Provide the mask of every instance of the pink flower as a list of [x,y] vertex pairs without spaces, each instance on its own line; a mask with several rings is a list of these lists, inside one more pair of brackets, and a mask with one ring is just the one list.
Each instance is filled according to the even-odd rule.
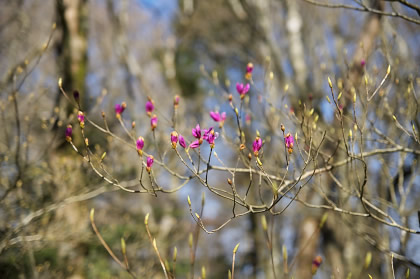
[[222,112],[220,115],[220,113],[216,111],[216,112],[211,111],[210,114],[211,117],[214,121],[219,122],[224,122],[226,118],[226,112]]
[[151,114],[154,110],[154,104],[152,100],[150,98],[149,101],[146,102],[145,107],[147,113],[150,118]]
[[186,143],[184,137],[181,135],[179,135],[179,144],[184,148],[186,148]]
[[360,63],[361,67],[364,67],[366,63],[364,59],[362,59]]
[[195,138],[200,139],[201,137],[201,130],[199,124],[197,124],[195,128],[192,129],[192,134]]
[[151,118],[150,124],[151,122],[151,127],[152,131],[157,127],[158,119],[156,115],[152,115],[154,116]]
[[195,148],[199,147],[201,144],[203,140],[200,138],[199,140],[195,140],[195,141],[191,143],[189,147],[194,149]]
[[[213,127],[208,128],[210,129],[204,129],[204,132],[203,139],[208,141],[208,139],[211,135],[215,135],[215,138],[217,138],[219,134],[214,132]],[[214,139],[213,140],[214,142]]]
[[142,155],[143,150],[142,152],[142,150],[144,146],[144,138],[140,136],[137,140],[136,143],[136,148],[140,156],[141,155]]
[[72,125],[69,124],[69,126],[68,124],[65,132],[66,139],[69,143],[72,139]]
[[171,134],[171,140],[172,146],[175,150],[178,140],[178,133],[175,131],[174,130]]
[[214,142],[217,137],[218,137],[218,133],[215,133],[213,129],[211,128],[210,128],[207,134],[206,134],[202,137],[205,138],[210,145],[211,148],[214,148],[215,143]]
[[126,107],[126,103],[124,102],[122,102],[120,106],[120,104],[116,104],[115,107],[115,111],[117,119],[118,118],[120,118],[122,114]]
[[204,133],[203,138],[205,140],[210,144],[211,148],[214,148],[214,143],[215,139],[219,136],[219,133],[215,132],[214,131],[213,127],[208,128],[210,129],[204,129]]
[[85,117],[83,112],[81,111],[79,111],[78,114],[78,118],[80,125],[81,128],[83,129],[85,125]]
[[294,140],[292,135],[289,132],[285,137],[285,144],[288,149],[288,153],[289,151],[290,155],[293,151]]
[[147,163],[147,167],[146,168],[149,173],[150,173],[152,165],[153,165],[154,161],[154,157],[151,155],[150,154],[147,158],[146,165]]
[[262,139],[260,137],[256,137],[255,141],[253,143],[253,151],[255,156],[257,157],[261,148],[262,148]]
[[244,86],[245,85],[241,83],[237,83],[236,86],[237,91],[240,95],[240,96],[242,100],[245,96],[245,95],[249,90],[250,89],[250,85],[248,83]]

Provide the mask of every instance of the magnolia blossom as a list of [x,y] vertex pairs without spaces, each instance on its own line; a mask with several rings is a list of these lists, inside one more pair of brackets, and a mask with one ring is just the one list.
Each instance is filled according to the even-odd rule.
[[85,125],[85,117],[83,112],[81,111],[79,111],[78,114],[78,118],[80,125],[81,128],[83,129]]
[[289,154],[291,154],[293,151],[294,140],[292,135],[289,132],[285,137],[285,144],[288,149]]
[[66,139],[69,143],[72,139],[72,125],[69,124],[69,126],[68,124],[65,132]]
[[120,118],[122,114],[126,107],[126,103],[124,102],[122,102],[120,106],[120,104],[116,104],[115,107],[115,111],[117,119],[118,118]]
[[205,138],[210,145],[211,148],[214,148],[215,143],[214,142],[217,137],[218,137],[218,133],[214,132],[214,131],[212,128],[207,134],[206,136],[205,134]]
[[151,155],[150,154],[147,158],[146,165],[147,165],[146,170],[150,173],[152,165],[153,165],[154,161],[154,157]]
[[203,138],[205,140],[209,143],[211,148],[214,148],[214,143],[215,139],[219,136],[219,133],[215,132],[212,126],[208,129],[204,129],[204,133]]
[[222,127],[226,118],[226,112],[224,112],[220,113],[216,111],[216,112],[211,111],[210,114],[211,118],[215,121],[220,123],[220,127]]
[[289,132],[285,137],[285,143],[287,148],[293,148],[294,141],[293,137]]
[[145,107],[146,111],[150,118],[152,112],[154,111],[154,104],[152,100],[150,98],[149,101],[146,102]]
[[175,150],[178,140],[178,133],[175,131],[174,130],[171,134],[171,140],[172,146]]
[[201,137],[201,129],[199,124],[197,124],[195,128],[192,129],[192,134],[195,138],[200,139]]
[[262,139],[260,137],[256,137],[255,141],[253,143],[253,151],[255,156],[257,157],[261,148],[262,148]]
[[179,144],[184,148],[186,148],[186,144],[185,140],[183,136],[179,134],[178,139],[179,137]]
[[244,98],[246,93],[249,91],[250,87],[250,85],[248,83],[245,85],[241,83],[237,83],[236,86],[237,91],[240,95],[241,99],[243,99]]
[[214,131],[213,127],[208,128],[210,129],[204,129],[203,139],[208,141],[208,140],[211,135],[215,135],[216,139],[217,138],[219,134],[214,132]]
[[202,139],[198,139],[200,140],[196,140],[191,143],[189,147],[194,149],[195,148],[199,147],[203,141]]
[[140,136],[137,140],[136,143],[136,148],[140,156],[141,154],[142,156],[143,150],[142,152],[144,145],[144,138]]
[[152,132],[157,126],[158,120],[158,119],[156,115],[153,115],[153,116],[150,121],[151,125]]
[[206,140],[210,145],[212,149],[214,146],[214,141],[219,135],[219,133],[215,132],[212,126],[208,129],[203,129],[203,136],[199,125],[198,123],[196,127],[192,129],[192,135],[198,139],[194,141],[190,144],[189,148],[196,148],[200,146],[203,142],[203,140]]
[[192,135],[198,140],[193,141],[190,145],[189,147],[192,148],[196,148],[200,146],[202,144],[203,140],[201,133],[201,129],[198,123],[195,128],[192,129]]

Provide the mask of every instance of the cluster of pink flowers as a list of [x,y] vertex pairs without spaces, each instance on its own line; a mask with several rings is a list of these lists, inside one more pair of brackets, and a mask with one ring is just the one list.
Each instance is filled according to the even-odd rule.
[[[262,139],[258,136],[257,136],[254,141],[252,146],[253,152],[255,157],[259,157],[258,156],[263,144]],[[289,154],[290,154],[293,152],[294,140],[293,136],[289,133],[287,134],[286,134],[284,139],[285,145],[288,150]],[[284,126],[282,124],[282,130],[284,130]]]
[[215,139],[220,135],[218,133],[214,131],[213,127],[208,128],[210,129],[203,129],[202,131],[198,123],[195,128],[192,129],[192,135],[198,140],[193,141],[190,145],[189,147],[192,148],[196,148],[200,146],[203,142],[205,140],[210,144],[211,148],[214,148],[215,143]]
[[186,148],[186,143],[184,137],[180,134],[179,134],[175,131],[174,130],[171,134],[171,143],[173,148],[175,149],[178,142],[179,142],[180,146],[184,148]]

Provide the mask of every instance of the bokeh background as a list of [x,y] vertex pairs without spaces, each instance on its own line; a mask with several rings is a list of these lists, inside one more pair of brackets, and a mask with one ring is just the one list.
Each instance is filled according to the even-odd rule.
[[[89,214],[91,208],[95,208],[95,222],[103,237],[118,257],[122,259],[120,239],[125,238],[130,268],[138,278],[164,278],[159,261],[147,236],[144,224],[144,216],[150,212],[150,227],[162,255],[172,265],[173,249],[177,247],[176,278],[203,278],[202,267],[206,268],[206,278],[227,278],[232,264],[232,249],[240,242],[235,264],[235,278],[274,278],[272,265],[277,270],[276,278],[311,278],[312,259],[320,254],[324,261],[313,278],[392,278],[394,267],[396,278],[403,278],[410,269],[410,278],[420,277],[420,236],[364,217],[348,216],[318,206],[326,203],[324,194],[344,208],[364,211],[354,196],[343,194],[326,175],[315,176],[299,194],[300,202],[281,201],[277,210],[289,206],[282,215],[250,214],[235,219],[217,233],[208,234],[198,228],[190,213],[186,196],[191,198],[193,212],[201,212],[202,196],[206,198],[201,218],[210,229],[216,228],[232,216],[232,202],[219,198],[193,178],[175,193],[131,194],[104,182],[89,165],[65,140],[64,132],[67,124],[73,124],[75,146],[84,146],[77,120],[77,111],[58,89],[57,81],[62,78],[62,86],[71,97],[73,90],[79,90],[81,106],[89,119],[103,126],[102,111],[106,115],[109,129],[132,144],[114,114],[114,105],[125,101],[128,106],[122,117],[128,128],[133,120],[137,124],[132,130],[146,139],[146,149],[167,166],[182,175],[191,175],[170,148],[169,135],[172,130],[173,97],[178,94],[181,100],[176,114],[176,130],[192,141],[191,130],[198,122],[204,127],[217,126],[209,116],[209,111],[227,111],[227,120],[214,150],[226,166],[235,167],[238,157],[236,116],[228,102],[228,93],[232,93],[239,107],[235,82],[246,82],[244,75],[248,62],[254,63],[253,84],[241,107],[241,121],[249,149],[258,129],[264,139],[265,167],[271,173],[282,174],[286,168],[285,153],[280,128],[282,122],[288,131],[308,140],[314,132],[314,142],[320,143],[321,131],[327,131],[329,136],[323,146],[326,158],[342,142],[335,109],[324,96],[330,94],[327,77],[343,92],[342,105],[351,122],[353,88],[361,95],[366,94],[365,77],[371,93],[378,86],[391,63],[392,73],[375,99],[368,105],[363,96],[355,113],[361,125],[366,125],[365,141],[355,145],[353,152],[385,147],[392,141],[416,151],[407,153],[399,152],[380,155],[368,160],[368,197],[373,203],[406,227],[419,231],[418,213],[420,201],[419,145],[411,128],[419,130],[418,98],[420,73],[420,11],[397,1],[361,1],[379,13],[315,5],[311,1],[277,0],[256,1],[240,0],[90,0],[1,0],[0,7],[0,278],[132,278],[109,255],[91,228]],[[133,148],[87,123],[86,132],[92,150],[99,156],[106,152],[104,163],[117,181],[131,189],[138,189],[139,157]],[[157,183],[166,189],[173,189],[184,183],[160,167],[153,170]],[[149,96],[154,100],[159,122],[155,137],[150,131],[150,124],[144,108]],[[355,163],[338,171],[337,177],[350,187],[359,177],[348,177],[350,173],[361,174],[361,166]],[[212,170],[209,181],[216,186],[229,190],[229,172]],[[304,165],[295,149],[287,179],[298,176]],[[299,122],[310,109],[317,118],[313,131]],[[244,192],[249,182],[249,173],[237,174],[238,191]],[[356,1],[344,0],[327,2],[363,7]],[[263,215],[269,224],[269,241],[261,223]],[[318,230],[320,220],[325,212],[329,212],[327,223]],[[393,251],[401,256],[391,267],[390,255]],[[395,124],[392,115],[397,116],[407,133]],[[285,273],[285,249],[287,253],[289,274]],[[208,157],[209,147],[204,145],[200,152]],[[384,138],[374,133],[374,127],[383,132]],[[213,155],[212,164],[223,166]],[[253,186],[251,192],[257,196],[258,188]],[[189,248],[192,235],[194,249]],[[390,17],[381,13],[395,13]],[[192,249],[195,259],[191,262]]]

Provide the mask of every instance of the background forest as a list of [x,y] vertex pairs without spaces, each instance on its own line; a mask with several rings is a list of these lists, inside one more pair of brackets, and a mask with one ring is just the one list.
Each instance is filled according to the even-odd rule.
[[402,278],[420,278],[420,113],[420,4],[414,0],[266,0],[262,1],[240,0],[1,0],[0,16],[0,278]]

